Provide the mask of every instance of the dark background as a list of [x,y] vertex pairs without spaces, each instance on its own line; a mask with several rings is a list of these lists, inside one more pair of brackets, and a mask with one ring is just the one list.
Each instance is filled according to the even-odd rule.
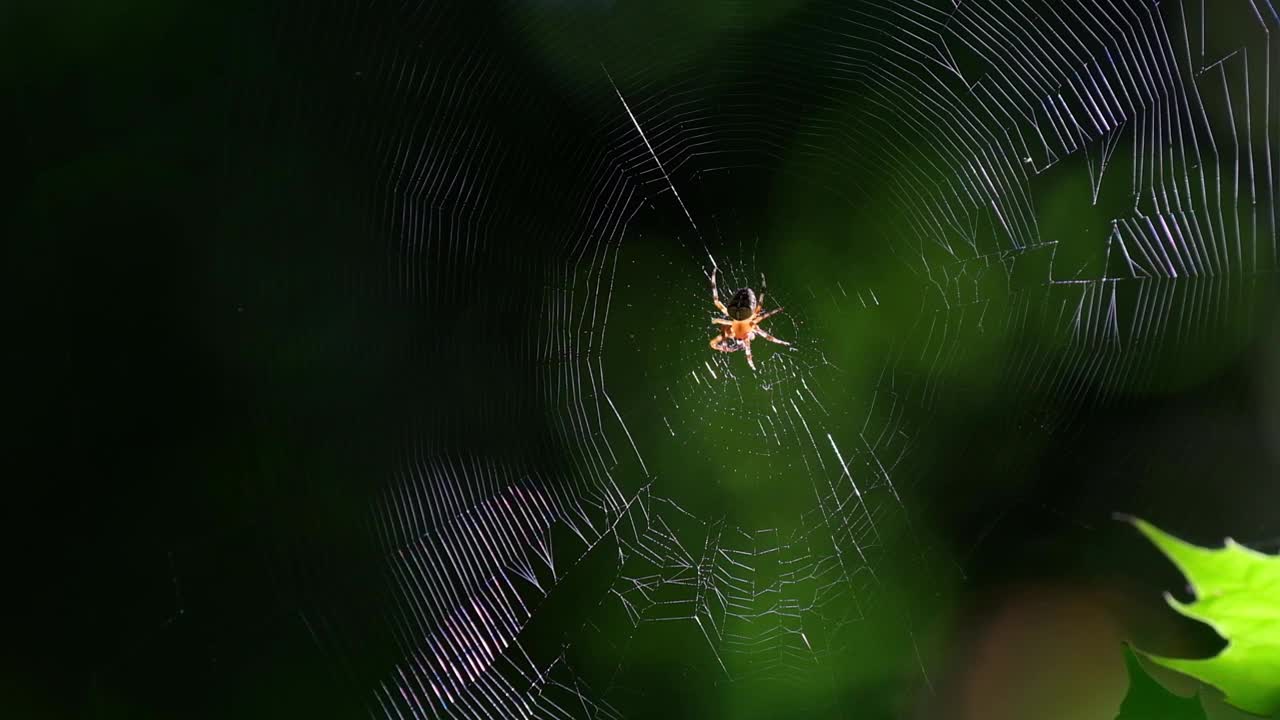
[[[133,3],[18,4],[3,12],[10,117],[5,303],[10,331],[9,478],[11,626],[0,676],[0,706],[7,717],[351,717],[367,715],[372,685],[399,657],[383,623],[385,582],[368,528],[368,507],[413,442],[555,470],[570,454],[547,424],[546,365],[530,362],[521,339],[537,331],[542,280],[529,269],[564,263],[575,225],[562,196],[596,191],[593,163],[631,130],[612,89],[583,57],[595,57],[646,97],[661,97],[661,83],[704,72],[754,73],[708,31],[726,21],[714,13],[653,51],[672,9],[614,8],[634,16],[634,35],[579,42],[572,24],[543,23],[533,4],[474,10],[317,4]],[[1100,668],[1102,705],[1123,691],[1120,638],[1162,652],[1211,652],[1218,640],[1165,610],[1160,592],[1183,587],[1177,573],[1111,513],[1130,512],[1206,545],[1227,535],[1265,550],[1276,549],[1275,325],[1268,274],[1221,311],[1227,329],[1139,360],[1149,371],[1142,388],[1114,387],[1083,403],[967,370],[937,379],[940,401],[918,412],[904,503],[921,534],[882,560],[917,624],[932,690],[926,693],[902,628],[890,625],[845,669],[853,680],[822,706],[846,717],[944,716],[949,705],[1029,684],[1032,706],[1063,706],[1062,687],[1091,681],[1085,666]],[[696,159],[671,173],[707,237],[715,216],[737,237],[715,248],[725,258],[750,235],[754,260],[738,264],[739,278],[768,268],[770,283],[802,319],[776,333],[827,332],[831,355],[855,365],[838,338],[850,307],[804,310],[801,289],[845,272],[850,288],[877,263],[833,264],[843,253],[884,259],[875,233],[788,242],[779,226],[842,222],[846,211],[819,198],[827,219],[797,204],[769,214],[778,166],[701,182]],[[641,404],[646,384],[670,384],[705,343],[702,255],[682,213],[649,174],[657,206],[635,216],[617,301],[664,310],[631,349],[617,318],[609,371],[634,432],[660,438],[659,419]],[[485,231],[462,236],[475,255],[455,254],[446,240],[411,252],[385,206],[388,148],[461,132],[474,127],[488,139],[460,147],[459,173],[486,177]],[[673,659],[704,647],[699,636],[676,635],[650,670],[632,668],[631,686],[664,689],[615,701],[639,716],[745,714],[734,689],[690,672]],[[688,462],[735,473],[731,420],[681,447],[645,444],[661,485]],[[413,96],[395,75],[412,58],[454,80],[455,94]],[[917,286],[890,280],[881,324],[887,337],[915,313]],[[764,5],[738,33],[769,46],[770,23],[792,9]],[[805,48],[781,41],[754,59],[763,68],[806,63]],[[770,118],[770,87],[790,103],[786,77],[762,77],[752,112]],[[854,200],[861,223],[892,222],[877,205]],[[776,116],[783,127],[809,115],[804,98]],[[406,278],[401,260],[415,251],[422,275]],[[747,518],[768,493],[738,499]],[[573,618],[582,608],[570,601],[550,617]]]

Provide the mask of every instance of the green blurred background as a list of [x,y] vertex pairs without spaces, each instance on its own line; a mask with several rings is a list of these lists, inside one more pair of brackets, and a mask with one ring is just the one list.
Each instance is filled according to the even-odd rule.
[[[874,525],[848,531],[867,560],[853,593],[836,598],[805,626],[831,651],[812,669],[731,682],[697,624],[633,623],[600,600],[632,571],[611,543],[584,554],[562,527],[554,537],[573,564],[521,638],[531,656],[567,662],[626,717],[1112,718],[1125,689],[1121,641],[1166,654],[1211,653],[1221,641],[1169,612],[1160,594],[1184,585],[1174,570],[1111,513],[1130,512],[1205,545],[1227,536],[1275,551],[1279,348],[1270,258],[1168,286],[1158,307],[1132,283],[1116,284],[1121,326],[1161,318],[1165,341],[1092,346],[1074,342],[1059,320],[1082,300],[1078,286],[1046,286],[1051,258],[1060,277],[1104,275],[1110,219],[1133,213],[1125,135],[1095,203],[1084,154],[1070,155],[1027,182],[1041,238],[1058,245],[999,257],[999,231],[989,218],[972,232],[984,251],[967,260],[943,257],[908,192],[947,179],[946,149],[866,85],[834,74],[828,32],[877,13],[875,4],[565,2],[476,7],[382,4],[19,3],[0,12],[10,62],[2,63],[13,113],[11,211],[5,214],[10,361],[15,628],[0,682],[0,707],[7,718],[360,717],[404,651],[388,628],[387,581],[368,510],[413,449],[514,464],[534,476],[583,480],[587,441],[610,444],[610,481],[695,516],[671,531],[692,544],[714,527],[784,536],[812,524],[822,484],[839,481],[831,445],[849,459]],[[768,280],[770,303],[787,306],[768,326],[793,348],[756,343],[760,374],[748,373],[742,355],[712,356],[707,253],[720,262],[722,290]],[[609,391],[598,425],[562,432],[568,387],[601,399],[582,357]],[[475,194],[423,183],[395,164],[421,146]],[[1244,12],[1210,27],[1208,44],[1228,49],[1258,39]],[[416,191],[415,246],[387,199]],[[599,211],[614,186],[604,163],[644,200]],[[667,164],[659,174],[618,96],[623,95]],[[615,234],[584,232],[583,215],[625,221]],[[884,49],[850,44],[849,57],[865,63]],[[551,353],[530,350],[538,337],[555,338]],[[758,555],[761,579],[783,572]],[[1257,124],[1260,148],[1280,126]],[[731,133],[702,137],[720,116]],[[608,301],[608,329],[591,312]],[[1211,698],[1213,717],[1234,716]]]

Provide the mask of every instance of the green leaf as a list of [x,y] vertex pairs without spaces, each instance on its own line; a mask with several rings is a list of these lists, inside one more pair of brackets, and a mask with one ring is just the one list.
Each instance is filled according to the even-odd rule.
[[1227,702],[1245,711],[1267,716],[1280,712],[1280,557],[1267,555],[1244,547],[1227,538],[1224,548],[1212,549],[1199,547],[1178,539],[1139,519],[1134,519],[1133,524],[1185,574],[1197,597],[1191,603],[1181,603],[1166,592],[1166,601],[1181,614],[1209,625],[1228,642],[1219,655],[1204,659],[1183,659],[1162,657],[1144,653],[1152,661],[1210,684],[1222,691]]
[[1130,684],[1128,692],[1121,706],[1116,720],[1208,720],[1205,711],[1198,697],[1182,697],[1170,692],[1148,674],[1132,650],[1127,645],[1124,651]]

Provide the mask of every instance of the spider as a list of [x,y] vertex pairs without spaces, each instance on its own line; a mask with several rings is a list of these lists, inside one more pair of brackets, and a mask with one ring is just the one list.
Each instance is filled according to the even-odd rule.
[[753,290],[748,287],[741,288],[734,293],[727,306],[721,301],[716,286],[716,276],[717,268],[713,268],[711,276],[711,288],[715,307],[728,318],[712,318],[712,323],[721,326],[721,333],[710,340],[709,347],[722,352],[735,352],[739,350],[745,350],[748,365],[755,371],[751,348],[751,340],[758,336],[775,343],[786,346],[791,344],[773,336],[759,327],[760,323],[767,318],[784,310],[780,307],[761,313],[766,289],[764,277],[762,274],[762,289],[758,300]]

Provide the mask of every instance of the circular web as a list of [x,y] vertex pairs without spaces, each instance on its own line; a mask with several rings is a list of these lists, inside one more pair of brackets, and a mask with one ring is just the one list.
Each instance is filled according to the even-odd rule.
[[[431,322],[423,343],[408,350],[432,375],[398,465],[368,516],[386,562],[386,615],[399,660],[367,685],[371,715],[390,718],[624,717],[680,684],[730,688],[801,687],[819,710],[839,697],[839,677],[871,643],[896,643],[913,675],[904,686],[928,687],[931,665],[915,631],[922,620],[897,589],[947,571],[912,523],[912,496],[927,479],[916,448],[931,443],[936,415],[970,394],[1023,398],[1008,424],[1051,434],[1110,392],[1169,383],[1157,361],[1190,346],[1233,348],[1251,333],[1251,298],[1265,288],[1276,265],[1276,49],[1269,40],[1280,19],[1270,2],[1230,5],[1082,0],[1075,2],[718,3],[695,19],[603,3],[510,2],[479,18],[445,6],[374,2],[346,14],[335,66],[352,67],[352,125],[336,129],[383,181],[364,191],[374,258],[349,287]],[[711,351],[713,267],[722,293],[767,285],[768,329],[791,346],[755,342],[756,372],[741,354]],[[642,20],[652,40],[638,45],[624,28]],[[497,51],[477,41],[490,32],[509,38]]]

